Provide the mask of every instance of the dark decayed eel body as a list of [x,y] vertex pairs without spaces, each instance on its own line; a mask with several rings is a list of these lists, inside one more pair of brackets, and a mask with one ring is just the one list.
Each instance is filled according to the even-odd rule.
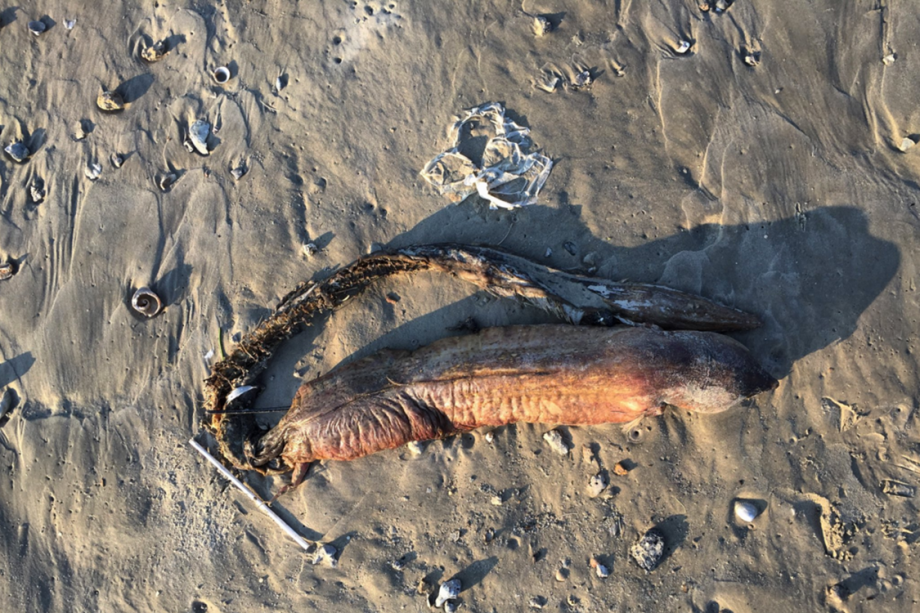
[[484,426],[496,426],[519,422],[576,425],[629,422],[643,416],[658,414],[665,404],[700,412],[721,412],[744,398],[775,388],[777,381],[759,366],[743,345],[721,334],[695,331],[664,331],[645,327],[597,328],[563,325],[534,325],[485,329],[477,334],[443,339],[413,352],[385,351],[337,369],[300,387],[285,418],[261,439],[255,463],[264,464],[277,457],[290,467],[321,459],[350,460],[412,441],[438,438]]

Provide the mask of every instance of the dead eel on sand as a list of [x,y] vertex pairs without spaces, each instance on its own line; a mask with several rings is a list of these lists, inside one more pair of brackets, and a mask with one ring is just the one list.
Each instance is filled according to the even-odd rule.
[[[761,368],[743,345],[716,332],[696,330],[662,330],[657,325],[735,330],[757,327],[757,317],[700,298],[653,285],[625,284],[561,273],[495,249],[452,245],[432,245],[367,256],[320,283],[303,285],[286,298],[274,315],[242,339],[231,355],[215,365],[207,384],[206,408],[223,457],[237,468],[275,474],[295,470],[291,486],[299,484],[311,462],[322,460],[350,460],[415,441],[435,439],[485,426],[499,426],[518,422],[576,425],[631,422],[645,416],[658,415],[666,405],[706,413],[722,411],[751,396],[774,388],[778,382]],[[229,391],[252,382],[277,346],[317,313],[337,308],[376,279],[401,272],[435,269],[450,272],[500,296],[522,298],[581,325],[552,324],[490,328],[471,335],[443,339],[413,352],[387,350],[341,367],[301,386],[284,418],[268,432],[257,432],[251,420],[226,410]],[[642,327],[609,326],[637,321],[656,324]],[[585,300],[584,290],[599,301]]]

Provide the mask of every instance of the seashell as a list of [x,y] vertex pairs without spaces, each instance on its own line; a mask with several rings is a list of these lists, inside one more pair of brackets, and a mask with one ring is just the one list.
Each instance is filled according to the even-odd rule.
[[231,78],[231,74],[229,68],[222,66],[215,69],[212,74],[213,79],[219,84],[224,84],[228,82]]
[[434,603],[435,608],[439,608],[449,600],[455,599],[459,594],[462,588],[461,580],[455,578],[445,582],[441,585]]
[[896,60],[896,55],[892,53],[885,56],[881,59],[882,62],[885,66],[889,66],[893,64]]
[[188,130],[188,134],[184,142],[185,147],[191,152],[197,152],[204,156],[210,155],[207,143],[208,136],[210,135],[211,127],[209,123],[199,119],[192,123]]
[[229,393],[226,399],[226,408],[231,410],[244,407],[250,404],[258,394],[259,390],[256,386],[245,385],[235,388]]
[[7,416],[14,407],[15,405],[15,394],[11,388],[6,388],[0,398],[0,420]]
[[678,46],[673,50],[678,54],[684,54],[691,49],[691,43],[686,40],[680,40]]
[[590,565],[595,571],[596,575],[600,578],[605,578],[609,577],[610,573],[609,569],[596,558],[592,557],[590,561]]
[[635,544],[630,549],[630,555],[641,568],[649,572],[655,569],[660,563],[663,558],[664,554],[665,539],[663,533],[657,528],[653,527]]
[[156,62],[162,59],[168,52],[168,48],[165,41],[159,41],[149,46],[145,46],[140,52],[140,57],[148,63]]
[[755,505],[747,501],[739,500],[735,502],[734,511],[736,518],[742,522],[747,523],[753,522],[759,514]]
[[76,23],[76,19],[68,19],[64,21],[64,25],[65,29],[69,31],[73,29],[74,28]]
[[910,137],[905,137],[901,142],[898,148],[901,152],[905,152],[909,149],[916,145],[918,143]]
[[174,184],[178,178],[176,174],[168,172],[159,176],[157,180],[157,185],[161,191],[165,192],[169,191]]
[[17,271],[17,267],[15,263],[11,261],[7,261],[3,263],[0,263],[0,281],[9,280]]
[[117,153],[113,153],[110,158],[110,161],[113,167],[120,168],[123,164],[125,160],[122,155]]
[[485,433],[484,437],[486,441],[486,442],[491,443],[489,444],[494,443],[495,437],[495,435],[493,431],[489,431]]
[[237,167],[230,170],[230,172],[234,179],[238,181],[241,177],[245,175],[247,170],[246,170],[245,166],[241,165]]
[[137,312],[149,318],[153,317],[160,313],[163,307],[161,299],[148,287],[140,287],[134,294],[131,301],[132,308]]
[[29,149],[20,141],[16,141],[7,146],[4,150],[15,162],[22,163],[27,160],[30,155]]
[[28,28],[31,33],[36,36],[40,35],[46,31],[47,27],[43,21],[38,20],[28,22]]
[[84,174],[89,180],[94,181],[98,179],[102,172],[102,168],[100,164],[91,161],[84,170]]
[[456,602],[452,601],[447,601],[444,605],[444,609],[445,613],[455,613],[459,606]]
[[407,444],[407,447],[412,454],[413,455],[417,456],[421,455],[424,451],[424,447],[422,443],[418,441],[412,441]]
[[529,608],[534,609],[543,609],[548,601],[546,597],[540,596],[535,596],[530,599],[528,603]]
[[275,79],[274,89],[276,93],[281,91],[287,86],[289,79],[286,74],[281,74]]
[[553,93],[559,86],[561,79],[557,76],[550,74],[548,74],[537,80],[535,86],[540,89],[549,93]]
[[593,79],[589,70],[585,70],[578,73],[575,77],[572,82],[572,87],[575,89],[587,88],[593,83]]
[[756,67],[760,62],[761,53],[757,51],[752,51],[748,50],[744,52],[743,58],[745,63],[746,64],[751,67]]
[[569,445],[564,440],[560,432],[554,429],[544,433],[543,438],[553,451],[560,455],[567,455],[570,449]]
[[332,545],[327,544],[319,546],[316,551],[312,561],[312,565],[325,564],[333,568],[337,566],[338,562],[335,557],[337,550]]
[[552,31],[552,24],[545,16],[534,16],[532,24],[532,29],[535,37],[540,38]]
[[44,182],[39,178],[35,178],[30,187],[30,195],[34,204],[40,204],[44,199],[46,195],[44,187]]
[[608,479],[604,473],[599,473],[590,478],[588,488],[590,494],[592,498],[599,496],[607,487],[609,483]]
[[97,97],[96,104],[102,110],[106,112],[113,112],[123,110],[125,106],[124,100],[121,95],[114,91],[103,90]]
[[301,247],[304,254],[308,257],[312,257],[314,255],[318,252],[318,248],[316,244],[312,242],[306,243]]

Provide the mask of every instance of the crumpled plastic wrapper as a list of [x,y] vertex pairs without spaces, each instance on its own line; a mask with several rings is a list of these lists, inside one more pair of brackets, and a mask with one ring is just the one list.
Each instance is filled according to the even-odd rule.
[[519,125],[505,116],[505,109],[501,104],[493,102],[470,109],[450,127],[448,136],[453,144],[451,148],[430,160],[420,174],[452,202],[460,202],[475,193],[490,203],[490,208],[511,209],[536,203],[537,197],[553,166],[552,160],[534,150],[535,146],[529,135],[530,130]]

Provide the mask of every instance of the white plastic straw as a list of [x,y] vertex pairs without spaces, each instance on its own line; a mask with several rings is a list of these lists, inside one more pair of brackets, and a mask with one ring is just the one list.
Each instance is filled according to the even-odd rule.
[[265,502],[247,487],[192,437],[189,442],[197,451],[209,461],[212,465],[253,502],[279,526],[299,545],[306,551],[310,551],[311,545],[304,539],[277,515],[274,512]]

